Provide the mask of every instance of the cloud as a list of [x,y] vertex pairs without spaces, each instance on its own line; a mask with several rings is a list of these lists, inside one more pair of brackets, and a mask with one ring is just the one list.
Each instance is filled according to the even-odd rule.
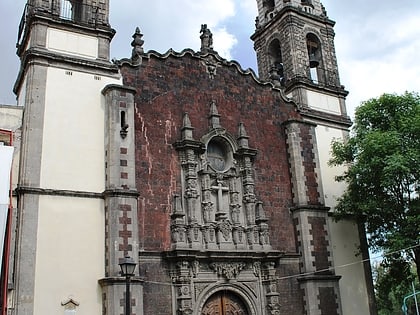
[[[417,55],[420,50],[420,1],[406,0],[354,0],[350,1],[322,0],[330,18],[337,21],[335,42],[341,81],[350,92],[346,102],[351,114],[360,102],[384,93],[411,91],[419,90],[420,83],[418,77],[420,66]],[[156,0],[152,1],[126,0],[110,0],[110,22],[117,32],[111,44],[111,57],[122,58],[131,56],[131,36],[138,25],[144,35],[144,47],[146,51],[152,49],[164,53],[170,48],[180,52],[185,48],[200,49],[200,24],[207,24],[213,33],[214,47],[224,58],[237,60],[245,68],[250,67],[256,70],[256,60],[253,43],[248,37],[255,31],[254,22],[257,12],[257,0],[213,0],[209,1],[187,0]],[[0,25],[5,31],[0,33],[1,55],[4,70],[0,72],[0,103],[14,104],[13,84],[19,69],[19,60],[15,53],[16,31],[26,0],[0,0]]]
[[326,5],[330,18],[338,21],[335,28],[336,34],[336,47],[341,83],[345,85],[350,93],[347,98],[347,105],[350,115],[354,115],[355,108],[368,99],[379,96],[384,93],[399,93],[418,90],[419,82],[418,75],[420,68],[417,55],[420,48],[420,22],[418,18],[420,10],[420,2],[414,2],[407,0],[402,0],[398,2],[388,0],[382,1],[375,0],[368,2],[358,0],[344,3],[327,0]]
[[[229,55],[232,47],[236,40],[234,35],[228,32],[223,25],[230,18],[234,16],[236,12],[235,3],[233,0],[215,0],[209,1],[179,0],[175,1],[159,0],[145,2],[143,5],[139,5],[137,1],[122,2],[111,1],[111,22],[113,27],[117,28],[118,33],[113,45],[113,52],[117,53],[116,57],[121,58],[123,43],[123,38],[127,38],[127,40],[125,56],[129,55],[130,46],[129,46],[130,36],[138,25],[144,34],[145,45],[146,50],[152,49],[161,52],[166,52],[170,47],[179,52],[185,48],[200,49],[200,44],[199,33],[201,24],[207,24],[214,34],[217,33],[223,38],[221,40],[214,37],[215,46],[220,44],[220,50]],[[130,7],[135,8],[139,10],[130,10]],[[127,15],[122,13],[127,11]]]
[[226,59],[231,60],[232,56],[231,52],[233,47],[238,43],[238,41],[234,35],[229,33],[226,29],[227,28],[220,28],[213,31],[212,30],[214,42],[214,50],[216,50],[220,56]]

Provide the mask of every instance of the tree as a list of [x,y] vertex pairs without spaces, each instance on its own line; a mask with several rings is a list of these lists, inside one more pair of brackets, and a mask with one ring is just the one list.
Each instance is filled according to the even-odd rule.
[[[375,294],[377,307],[379,315],[400,315],[404,297],[412,293],[412,285],[415,281],[415,277],[414,264],[411,264],[400,257],[395,257],[390,265],[386,259],[380,263],[374,264],[373,269],[373,274],[375,281]],[[415,314],[415,308],[414,299],[412,298],[407,300],[407,305],[409,310],[409,314]],[[418,281],[415,286],[418,287]]]
[[[336,213],[337,220],[350,214],[365,223],[370,248],[377,251],[399,253],[398,259],[412,260],[416,265],[418,277],[420,273],[420,202],[419,197],[420,189],[419,185],[420,169],[420,98],[418,93],[406,93],[401,95],[391,94],[385,94],[376,99],[371,99],[361,104],[356,111],[354,125],[348,139],[344,141],[333,141],[330,165],[347,165],[347,171],[336,179],[347,183],[347,189],[339,200]],[[396,257],[392,255],[386,258],[390,261]]]

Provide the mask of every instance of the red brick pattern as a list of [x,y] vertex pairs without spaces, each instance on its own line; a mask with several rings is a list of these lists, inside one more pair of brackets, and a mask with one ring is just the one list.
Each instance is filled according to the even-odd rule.
[[325,270],[331,267],[331,263],[329,259],[330,253],[328,250],[329,243],[328,238],[328,234],[326,228],[326,219],[323,217],[308,217],[308,222],[311,226],[310,233],[312,236],[311,244],[314,250],[310,253],[314,257],[313,265],[317,271],[321,270]]
[[312,133],[311,133],[313,126],[306,124],[301,124],[301,131],[300,135],[301,139],[301,145],[302,151],[301,153],[302,157],[302,161],[304,168],[305,183],[307,190],[308,200],[308,204],[315,205],[320,205],[319,199],[318,182],[316,171],[316,164],[315,160]]
[[132,240],[131,242],[132,235],[131,224],[132,226],[132,221],[130,213],[132,211],[132,207],[129,205],[120,204],[119,207],[120,212],[119,223],[120,228],[119,233],[120,240],[119,247],[119,251],[124,252],[124,256],[125,255],[129,254],[127,252],[132,250]]
[[320,315],[339,315],[338,309],[337,298],[333,287],[320,287],[319,290],[319,294],[318,298],[320,302],[319,304],[319,308],[321,311]]

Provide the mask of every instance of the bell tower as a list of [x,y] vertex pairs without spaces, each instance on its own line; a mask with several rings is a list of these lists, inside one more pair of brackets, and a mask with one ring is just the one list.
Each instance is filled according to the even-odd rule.
[[19,104],[25,107],[22,127],[22,151],[18,189],[18,215],[13,284],[13,314],[111,314],[124,313],[118,298],[123,295],[123,280],[120,276],[118,264],[126,255],[137,261],[138,254],[136,223],[137,195],[134,182],[133,109],[133,91],[123,88],[118,67],[110,61],[110,44],[115,32],[109,24],[109,0],[27,0],[18,30],[17,54],[22,62],[14,88]]
[[[255,33],[251,36],[257,56],[259,75],[262,80],[271,82],[275,88],[280,89],[295,102],[303,120],[287,122],[285,126],[293,186],[294,204],[291,210],[294,220],[297,239],[297,247],[301,258],[301,272],[303,276],[298,279],[304,302],[306,314],[338,314],[347,313],[347,298],[342,296],[339,283],[346,281],[352,276],[344,274],[336,275],[333,269],[335,258],[345,254],[338,252],[344,246],[335,242],[340,239],[338,223],[334,223],[329,219],[328,212],[333,210],[337,198],[343,191],[345,187],[339,187],[334,179],[334,173],[328,165],[331,140],[345,137],[351,124],[346,112],[345,99],[348,93],[340,83],[334,43],[334,22],[328,18],[326,10],[319,0],[258,0],[258,14]],[[312,165],[314,176],[310,181],[307,176],[310,172],[308,165]],[[309,141],[307,148],[313,146],[310,155],[302,144]],[[309,156],[314,157],[309,164],[306,160]],[[312,187],[318,187],[316,192]],[[306,177],[306,182],[301,181]]]
[[347,94],[340,82],[334,44],[334,38],[335,34],[333,29],[335,22],[328,18],[326,10],[319,0],[257,0],[258,6],[258,16],[256,20],[256,31],[252,36],[257,56],[259,74],[262,79],[271,81],[276,85],[282,87],[287,95],[292,96],[299,105],[305,107],[315,105],[310,103],[312,95],[308,95],[307,90],[337,96],[336,108],[318,108],[320,104],[316,104],[316,109],[334,110],[337,114],[346,116],[344,99]]

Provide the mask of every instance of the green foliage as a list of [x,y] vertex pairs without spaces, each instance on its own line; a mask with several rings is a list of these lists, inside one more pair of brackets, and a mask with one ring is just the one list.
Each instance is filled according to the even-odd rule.
[[345,142],[335,141],[332,145],[332,154],[331,165],[348,165],[347,171],[336,179],[340,181],[345,181],[348,185],[347,191],[341,198],[337,207],[337,218],[350,214],[365,222],[371,249],[392,252],[405,248],[413,248],[405,252],[401,252],[399,257],[411,259],[417,264],[417,274],[420,267],[420,247],[413,247],[419,244],[420,234],[419,230],[420,220],[419,182],[420,174],[420,98],[418,93],[406,93],[402,95],[385,94],[376,99],[371,99],[365,102],[356,110],[355,121],[350,137]]
[[[405,296],[406,296],[412,293],[412,282],[415,282],[415,272],[413,266],[411,265],[400,257],[395,257],[390,264],[388,260],[383,261],[381,264],[378,264],[373,267],[373,271],[375,279],[375,293],[378,311],[378,315],[398,315],[402,314],[401,307]],[[415,314],[414,307],[415,309],[414,299],[408,299],[407,304],[408,310],[410,310],[409,314]],[[415,287],[419,287],[418,282],[417,282]]]

